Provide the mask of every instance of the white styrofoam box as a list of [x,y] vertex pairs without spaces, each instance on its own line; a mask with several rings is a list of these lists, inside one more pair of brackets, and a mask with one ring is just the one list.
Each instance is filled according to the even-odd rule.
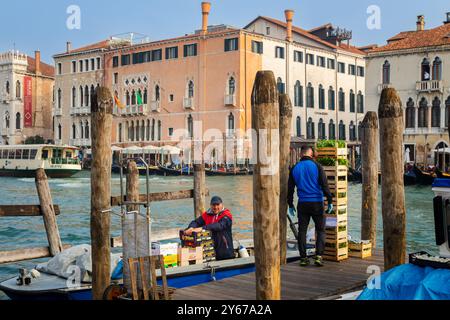
[[164,255],[162,256],[171,255],[176,255],[178,254],[178,250],[179,244],[177,243],[168,243],[162,244],[158,242],[154,242],[153,244],[152,242],[152,255]]

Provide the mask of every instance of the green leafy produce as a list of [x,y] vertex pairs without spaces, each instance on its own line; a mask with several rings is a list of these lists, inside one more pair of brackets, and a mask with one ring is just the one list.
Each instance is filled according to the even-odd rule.
[[341,209],[343,210],[339,210],[338,213],[340,215],[345,215],[347,213],[346,209]]
[[323,157],[325,158],[320,158],[316,160],[323,166],[335,166],[336,164],[336,160],[332,158],[328,157]]
[[347,193],[343,192],[345,193],[339,193],[338,196],[340,198],[345,198],[347,195]]
[[344,166],[348,166],[348,160],[346,159],[338,159],[338,164]]
[[317,147],[318,149],[323,148],[335,147],[342,148],[346,148],[346,142],[341,140],[319,140],[317,143]]
[[347,230],[347,227],[345,226],[339,226],[338,230],[340,231],[338,232],[343,232]]

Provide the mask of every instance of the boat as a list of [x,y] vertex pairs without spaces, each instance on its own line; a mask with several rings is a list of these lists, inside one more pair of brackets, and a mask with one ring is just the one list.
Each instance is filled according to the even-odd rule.
[[435,170],[435,171],[437,178],[444,179],[450,179],[450,174],[448,173],[444,173],[443,171],[436,167]]
[[421,170],[416,166],[414,166],[413,169],[414,174],[416,175],[417,183],[423,185],[432,185],[433,181],[434,181],[435,177],[433,174],[425,172]]
[[[92,300],[92,284],[87,283],[76,286],[72,286],[69,280],[53,275],[41,273],[40,277],[32,280],[31,284],[27,286],[18,286],[16,282],[17,277],[10,278],[0,283],[0,288],[11,300],[41,301],[68,300]],[[172,288],[178,289],[190,287],[239,275],[255,272],[255,256],[219,261],[214,261],[201,264],[166,269],[168,286]],[[299,260],[299,255],[297,247],[297,241],[291,239],[288,243],[287,258],[288,262],[293,262]],[[236,241],[234,245],[236,249],[242,244],[250,250],[253,240],[241,240],[240,242]],[[312,256],[315,250],[312,245],[309,244],[308,255]],[[158,285],[162,283],[159,269],[157,272]],[[114,285],[122,286],[122,280],[113,281]]]
[[359,183],[362,183],[362,174],[361,172],[354,169],[350,167],[348,169],[348,181]]
[[77,156],[78,148],[70,146],[54,145],[7,145],[5,146],[0,146],[0,176],[5,177],[13,177],[30,178],[35,177],[36,170],[40,168],[44,169],[48,177],[53,178],[69,178],[82,170],[81,163]]
[[413,171],[409,171],[404,174],[404,185],[406,186],[415,185],[417,182],[417,177]]
[[243,169],[227,169],[229,170],[224,169],[222,170],[206,169],[205,172],[207,176],[236,176],[251,175],[252,173],[251,171],[245,168]]
[[161,166],[158,167],[158,168],[162,173],[162,175],[167,176],[186,176],[193,175],[193,169],[188,167],[187,166],[179,169],[172,168]]

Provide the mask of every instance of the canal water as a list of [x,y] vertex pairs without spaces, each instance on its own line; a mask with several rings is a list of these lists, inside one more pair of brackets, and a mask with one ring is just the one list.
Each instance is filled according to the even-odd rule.
[[[69,179],[55,179],[49,181],[54,203],[61,207],[61,214],[57,219],[63,243],[73,245],[90,243],[90,172],[84,171]],[[207,177],[207,187],[212,195],[221,195],[227,208],[231,210],[234,217],[233,233],[237,239],[252,239],[252,212],[253,192],[251,176],[239,176],[235,177]],[[434,243],[434,223],[431,187],[411,186],[406,188],[407,222],[407,239],[408,253],[423,250],[433,253],[437,253]],[[38,217],[26,218],[0,218],[0,251],[33,247],[48,246],[42,218]],[[185,228],[193,218],[193,200],[179,200],[152,204],[153,230],[161,230],[169,228]],[[0,178],[0,205],[17,204],[39,204],[34,179]],[[360,232],[361,184],[349,184],[349,233],[352,238],[359,239]],[[151,176],[150,181],[150,192],[159,192],[192,189],[193,181],[191,177],[167,177]],[[34,267],[35,261],[0,266],[0,280],[15,276],[19,267]],[[120,236],[120,218],[112,214],[112,236]],[[113,195],[120,195],[120,177],[114,174],[112,180]],[[378,245],[382,246],[382,228],[381,207],[379,207],[378,228]],[[141,179],[142,192],[145,192],[145,178]],[[0,300],[6,298],[0,291]]]

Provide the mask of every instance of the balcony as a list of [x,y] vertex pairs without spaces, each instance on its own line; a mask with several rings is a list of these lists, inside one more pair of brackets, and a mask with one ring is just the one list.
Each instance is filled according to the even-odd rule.
[[230,95],[225,95],[225,106],[235,107],[236,105],[236,95],[232,94]]
[[151,111],[154,112],[160,112],[160,101],[152,101],[151,104]]
[[122,109],[117,107],[118,106],[114,107],[114,114],[120,116],[132,116],[147,115],[148,111],[148,107],[147,105],[143,105],[139,106],[135,105],[133,106],[126,106],[126,107]]
[[62,116],[62,108],[54,108],[53,111],[53,115],[56,116]]
[[383,84],[379,84],[378,87],[378,94],[381,94],[384,89],[388,88],[392,88],[392,84],[388,83],[390,84],[381,83]]
[[82,147],[90,147],[91,145],[91,140],[89,139],[71,139],[70,138],[69,143],[71,146]]
[[194,98],[184,98],[183,103],[184,110],[185,109],[195,110],[194,103]]
[[70,115],[74,116],[79,115],[89,115],[91,114],[90,107],[77,107],[73,108],[70,108]]
[[443,81],[437,80],[431,80],[429,81],[418,81],[416,84],[416,90],[419,92],[438,92],[443,93]]

